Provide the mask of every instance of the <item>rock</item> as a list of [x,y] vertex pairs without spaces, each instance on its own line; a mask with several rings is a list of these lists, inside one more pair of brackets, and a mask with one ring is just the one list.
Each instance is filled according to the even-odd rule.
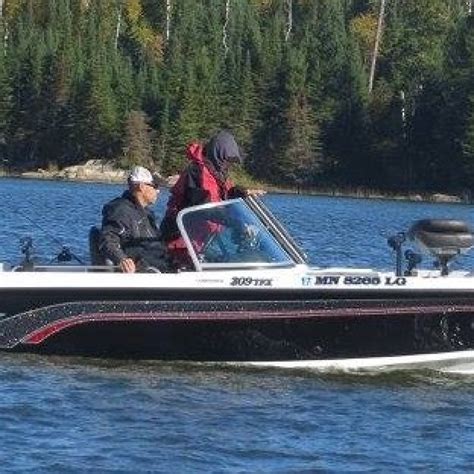
[[[67,180],[72,181],[100,182],[107,183],[125,183],[127,178],[128,170],[117,168],[115,162],[95,159],[91,159],[81,165],[75,165],[67,167],[59,171],[49,171],[42,169],[32,172],[25,172],[20,175],[26,178]],[[158,174],[161,179],[162,186],[171,186],[176,180],[171,179],[172,184],[169,184],[169,178],[165,178]]]
[[25,172],[21,173],[21,176],[27,178],[47,178],[50,176],[46,176],[42,169],[40,173],[40,171],[32,172],[34,171],[29,172]]
[[462,200],[459,196],[436,193],[431,196],[431,201],[435,202],[444,203],[458,203],[462,202]]

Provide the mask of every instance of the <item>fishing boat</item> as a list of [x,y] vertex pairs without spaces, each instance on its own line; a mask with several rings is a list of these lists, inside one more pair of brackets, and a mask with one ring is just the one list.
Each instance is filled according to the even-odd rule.
[[[393,368],[447,368],[474,361],[474,276],[470,271],[451,270],[453,260],[473,246],[474,236],[465,222],[450,220],[422,220],[387,241],[395,258],[394,269],[380,270],[365,268],[322,268],[309,264],[304,252],[260,199],[249,197],[187,208],[178,214],[177,223],[188,250],[190,264],[169,273],[161,273],[152,268],[143,273],[125,274],[100,259],[92,239],[92,262],[86,265],[69,262],[41,265],[31,259],[31,241],[23,246],[24,259],[17,265],[0,263],[0,350],[13,352],[235,364],[297,368],[338,369]],[[433,268],[420,268],[421,254],[413,250],[414,245],[435,260]],[[67,249],[62,249],[60,261],[69,260]]]

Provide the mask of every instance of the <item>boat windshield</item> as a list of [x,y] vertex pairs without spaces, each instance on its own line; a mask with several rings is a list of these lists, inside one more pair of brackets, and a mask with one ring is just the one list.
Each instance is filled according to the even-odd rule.
[[216,269],[286,266],[293,266],[294,262],[286,251],[243,200],[238,199],[216,203],[212,203],[185,209],[180,212],[177,219],[178,226],[185,241],[190,255],[197,270]]

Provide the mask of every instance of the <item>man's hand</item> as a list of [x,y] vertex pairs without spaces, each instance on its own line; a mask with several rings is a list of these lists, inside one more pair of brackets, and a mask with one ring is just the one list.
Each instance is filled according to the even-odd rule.
[[136,266],[134,261],[130,258],[126,258],[122,259],[119,265],[122,272],[127,273],[135,273],[136,271]]

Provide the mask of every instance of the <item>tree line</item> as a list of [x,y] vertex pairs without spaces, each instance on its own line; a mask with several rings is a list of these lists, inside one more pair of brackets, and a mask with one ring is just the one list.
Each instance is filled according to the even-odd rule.
[[368,186],[391,190],[471,190],[474,184],[474,25],[471,1],[461,0],[0,0],[0,166],[16,169],[63,167],[94,158],[111,159],[123,166],[138,163],[152,166],[167,174],[178,171],[185,161],[184,147],[191,140],[204,140],[221,127],[232,129],[246,154],[245,169],[254,177],[274,184],[306,186]]

